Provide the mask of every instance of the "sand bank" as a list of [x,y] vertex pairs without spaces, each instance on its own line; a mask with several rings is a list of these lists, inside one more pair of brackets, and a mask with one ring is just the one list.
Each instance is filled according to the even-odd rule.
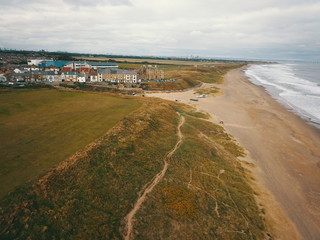
[[237,139],[240,144],[247,150],[247,156],[244,160],[257,166],[252,168],[258,183],[266,190],[261,192],[262,199],[267,209],[267,216],[274,224],[274,230],[277,235],[278,239],[293,239],[320,240],[320,134],[318,130],[307,124],[296,115],[288,111],[265,92],[263,88],[254,85],[249,82],[241,70],[232,70],[226,75],[224,84],[219,86],[224,92],[224,96],[203,98],[196,102],[190,101],[190,98],[195,98],[193,91],[178,93],[160,93],[148,94],[148,96],[158,97],[171,100],[179,99],[182,103],[187,103],[211,114],[213,122],[218,123],[223,120],[225,129]]

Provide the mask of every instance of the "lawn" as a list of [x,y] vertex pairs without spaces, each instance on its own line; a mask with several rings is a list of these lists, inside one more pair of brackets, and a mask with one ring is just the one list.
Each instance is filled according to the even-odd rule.
[[120,120],[131,112],[138,108],[141,105],[135,100],[110,96],[104,94],[67,92],[52,90],[0,90],[0,162],[1,166],[0,173],[0,196],[1,198],[16,187],[42,174],[77,151],[82,149],[88,144],[100,137],[104,134]]

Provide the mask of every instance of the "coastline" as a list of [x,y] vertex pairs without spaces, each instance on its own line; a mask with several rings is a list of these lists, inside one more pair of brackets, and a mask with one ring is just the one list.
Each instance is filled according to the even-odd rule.
[[[192,103],[189,98],[195,98],[193,91],[174,93],[160,93],[148,94],[148,96],[158,97],[170,100],[178,99],[183,103],[194,105],[197,109],[210,113],[215,124],[223,120],[226,131],[235,137],[242,147],[247,150],[247,156],[242,161],[253,165],[250,169],[256,179],[256,184],[261,186],[260,198],[267,211],[266,216],[272,226],[277,239],[320,239],[320,151],[319,147],[320,139],[320,133],[318,129],[309,125],[302,119],[288,110],[274,99],[262,88],[251,83],[240,68],[227,73],[225,77],[225,84],[217,85],[225,93],[221,96],[204,98]],[[206,84],[202,87],[210,87],[210,84]]]
[[[268,71],[273,71],[273,77],[266,82],[270,81],[270,85],[260,81],[261,76],[259,76],[259,73],[255,72],[254,68],[259,66],[259,64],[249,64],[243,71],[248,79],[257,86],[261,86],[270,96],[278,102],[282,104],[288,111],[292,112],[297,115],[309,124],[315,127],[320,131],[320,118],[312,114],[316,109],[304,108],[309,105],[313,106],[318,104],[316,102],[307,100],[308,97],[316,94],[319,84],[310,80],[311,79],[317,79],[316,75],[313,73],[314,68],[307,67],[301,75],[301,68],[299,71],[299,66],[297,69],[291,68],[291,65],[297,65],[292,63],[278,63],[276,64],[263,64],[263,66],[267,66]],[[287,95],[291,95],[295,94],[295,98],[291,97],[291,100],[287,98],[285,96]],[[296,98],[300,100],[303,104],[302,105],[295,101],[291,101]],[[306,74],[308,70],[313,72],[305,78],[306,77],[302,74]],[[290,73],[291,71],[292,75],[283,76],[280,74]],[[282,81],[277,83],[275,79],[280,77]],[[266,74],[266,68],[262,68],[263,74]],[[291,85],[289,78],[294,82]],[[271,76],[265,76],[266,80]],[[314,92],[309,88],[312,88],[316,91]],[[301,92],[297,88],[303,89]],[[273,67],[277,65],[282,67]],[[306,89],[303,88],[306,86]],[[280,95],[283,94],[284,96]]]

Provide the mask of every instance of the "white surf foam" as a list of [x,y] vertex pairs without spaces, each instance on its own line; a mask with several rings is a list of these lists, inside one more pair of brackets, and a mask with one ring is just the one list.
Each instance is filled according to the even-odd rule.
[[320,124],[320,87],[316,81],[311,81],[302,77],[295,72],[295,64],[268,64],[264,65],[252,65],[244,72],[254,84],[264,87],[267,91],[271,95],[290,109],[304,118],[314,123]]

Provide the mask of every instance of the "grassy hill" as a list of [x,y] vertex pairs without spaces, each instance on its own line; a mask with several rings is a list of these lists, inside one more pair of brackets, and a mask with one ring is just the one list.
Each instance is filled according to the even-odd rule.
[[226,73],[232,69],[238,68],[245,65],[244,63],[220,63],[209,67],[208,66],[188,67],[175,67],[165,68],[164,71],[165,75],[165,79],[173,79],[177,81],[173,82],[149,82],[142,87],[148,90],[176,90],[190,88],[196,86],[199,82],[210,83],[223,83],[223,77]]
[[236,157],[243,155],[243,151],[221,127],[205,120],[206,115],[196,112],[185,105],[154,99],[141,99],[142,107],[124,118],[97,141],[90,145],[38,179],[20,188],[3,199],[0,204],[0,239],[122,239],[125,234],[125,217],[131,209],[145,186],[162,168],[164,156],[175,146],[177,139],[178,112],[186,119],[181,129],[184,140],[169,161],[169,168],[164,178],[147,197],[146,201],[134,218],[133,239],[265,239],[267,235],[262,212],[255,201],[255,193],[248,183],[248,176]]
[[100,94],[65,92],[53,90],[14,90],[0,90],[0,162],[1,166],[0,173],[0,198],[16,187],[46,171],[71,155],[77,151],[82,149],[88,144],[100,137],[126,115],[141,106],[137,101]]

